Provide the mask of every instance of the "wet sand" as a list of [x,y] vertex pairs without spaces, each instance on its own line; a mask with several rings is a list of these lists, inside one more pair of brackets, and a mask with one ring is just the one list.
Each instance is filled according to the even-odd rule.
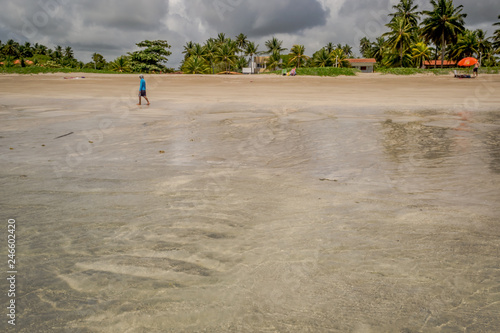
[[[261,76],[146,76],[151,106],[135,106],[139,81],[136,76],[72,74],[86,79],[64,81],[65,74],[29,76],[0,76],[0,170],[3,254],[6,250],[6,220],[17,219],[17,332],[479,332],[496,332],[500,326],[500,75],[484,75],[474,80],[461,80],[450,77],[364,75],[334,78]],[[3,332],[8,324],[4,314],[0,327]],[[8,301],[2,292],[2,305]]]

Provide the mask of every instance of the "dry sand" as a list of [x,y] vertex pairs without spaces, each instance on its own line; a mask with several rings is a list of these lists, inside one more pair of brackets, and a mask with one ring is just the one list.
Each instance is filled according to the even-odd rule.
[[[500,75],[483,75],[474,80],[461,80],[446,76],[385,76],[373,74],[333,78],[262,76],[146,76],[151,106],[135,106],[139,81],[136,75],[104,75],[70,74],[87,78],[66,81],[63,74],[30,76],[0,75],[0,163],[2,230],[2,253],[6,253],[7,219],[17,219],[17,332],[496,332],[500,326]],[[7,296],[2,291],[3,317],[0,330],[6,331]]]

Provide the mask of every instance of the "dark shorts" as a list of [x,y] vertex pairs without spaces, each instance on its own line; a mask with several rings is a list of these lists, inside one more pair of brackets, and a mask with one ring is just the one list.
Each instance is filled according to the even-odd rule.
[[478,72],[478,68],[474,68],[473,70],[474,72]]
[[139,93],[139,96],[142,97],[146,97],[146,91],[145,90],[141,90]]

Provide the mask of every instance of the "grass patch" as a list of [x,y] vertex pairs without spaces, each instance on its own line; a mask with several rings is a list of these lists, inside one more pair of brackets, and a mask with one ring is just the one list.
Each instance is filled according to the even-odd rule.
[[[304,75],[313,76],[323,76],[334,77],[342,75],[347,76],[354,76],[360,71],[356,69],[352,68],[347,68],[325,67],[308,67],[306,68],[300,68],[296,69],[296,71],[298,76]],[[275,71],[262,73],[265,74],[276,74],[281,75],[283,70],[279,70]],[[287,70],[288,72],[291,70]]]
[[[374,71],[382,74],[405,75],[427,74],[442,75],[449,75],[453,74],[453,71],[456,70],[460,72],[469,71],[472,73],[472,69],[456,68],[443,68],[445,69],[437,68],[430,68],[426,69],[416,68],[391,68],[379,67]],[[481,67],[479,71],[480,74],[498,74],[500,67]]]
[[[108,71],[102,70],[98,70],[85,68],[81,69],[73,68],[51,68],[35,66],[20,67],[18,66],[8,67],[4,66],[0,66],[0,74],[26,74],[61,73],[89,73],[112,74],[121,74],[118,72]],[[130,73],[123,73],[126,74],[132,74]]]

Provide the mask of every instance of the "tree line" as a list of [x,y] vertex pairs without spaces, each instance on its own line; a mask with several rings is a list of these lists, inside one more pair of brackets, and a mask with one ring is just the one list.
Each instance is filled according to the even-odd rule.
[[[379,65],[386,67],[422,67],[426,60],[438,59],[456,62],[464,57],[471,56],[477,57],[483,66],[495,66],[499,64],[497,56],[500,52],[500,29],[496,30],[492,37],[487,38],[485,31],[479,29],[474,31],[466,29],[464,20],[468,14],[463,13],[463,5],[455,6],[452,0],[431,0],[432,10],[420,11],[413,0],[400,0],[399,4],[393,6],[394,12],[389,14],[386,26],[389,31],[372,41],[365,37],[361,39],[359,47],[363,57],[376,59]],[[233,39],[220,32],[216,38],[210,38],[202,44],[190,41],[183,46],[184,57],[180,67],[184,73],[203,74],[242,70],[242,68],[251,66],[255,56],[266,55],[266,66],[270,71],[286,67],[350,67],[346,59],[353,56],[352,47],[331,42],[307,57],[304,45],[293,45],[289,51],[283,47],[283,41],[273,37],[266,41],[264,50],[259,50],[260,45],[254,43],[244,34],[240,34]],[[153,72],[157,73],[174,71],[166,66],[171,47],[166,40],[144,41],[136,44],[141,50],[123,55],[108,63],[100,53],[94,53],[90,62],[84,63],[77,60],[71,47],[57,46],[51,49],[41,44],[20,43],[10,40],[3,44],[0,40],[0,65],[9,66],[42,66],[50,68],[61,68],[90,69],[123,72]],[[500,26],[499,21],[493,26]]]

